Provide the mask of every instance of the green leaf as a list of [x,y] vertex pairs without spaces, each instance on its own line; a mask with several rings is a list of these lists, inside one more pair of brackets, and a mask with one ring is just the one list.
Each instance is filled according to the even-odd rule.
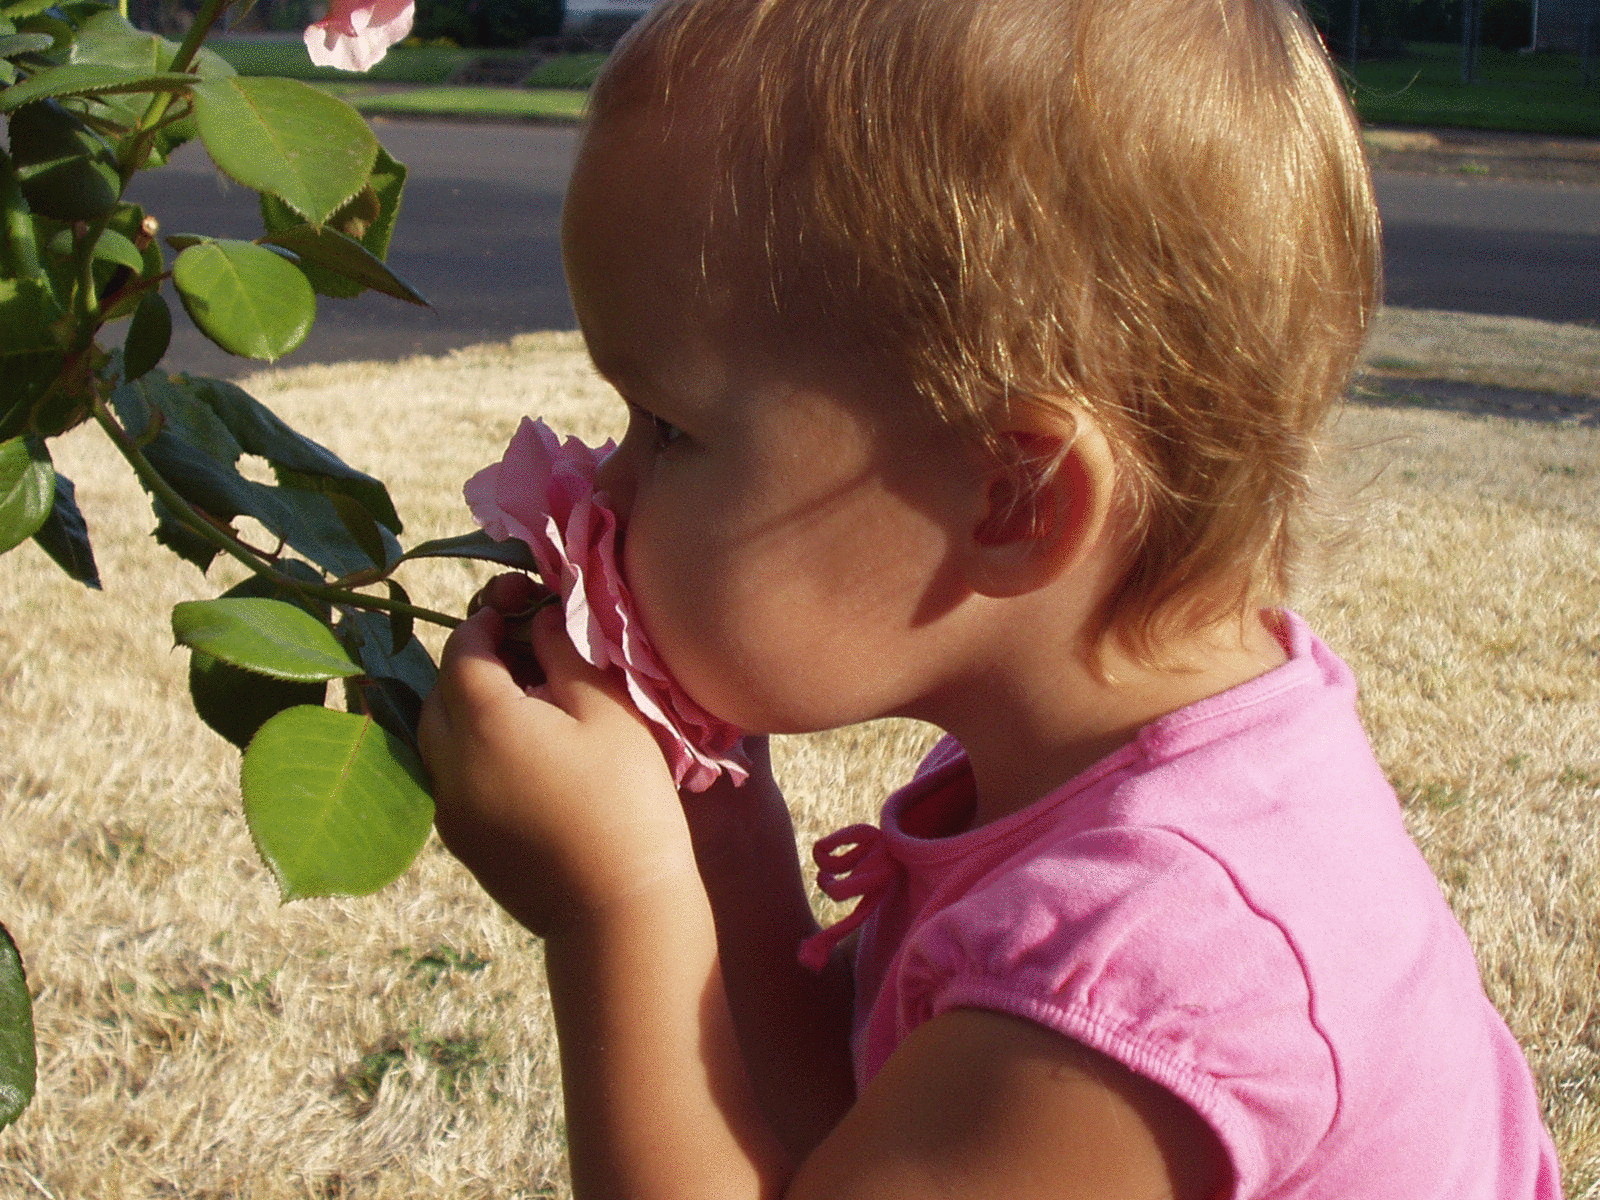
[[22,960],[8,931],[0,924],[0,1130],[14,1122],[31,1101],[35,1091],[37,1065],[31,1001]]
[[279,712],[300,705],[322,706],[326,696],[326,682],[300,683],[280,680],[235,667],[202,652],[192,652],[188,680],[191,698],[197,713],[210,728],[243,751],[260,727]]
[[312,224],[320,225],[365,186],[377,158],[378,141],[359,114],[342,101],[298,81],[275,77],[236,77],[206,80],[195,89],[195,113],[200,135],[218,168],[245,186],[274,195]]
[[8,437],[26,428],[27,406],[39,398],[53,382],[65,358],[55,336],[54,325],[64,314],[46,281],[34,278],[0,279],[0,415],[0,427]]
[[344,498],[336,492],[327,493],[293,487],[261,488],[266,494],[256,507],[266,513],[262,519],[292,547],[312,561],[341,576],[378,567],[385,567],[398,559],[401,550],[391,533],[374,523],[377,539],[369,544],[382,546],[382,556],[372,557],[362,543],[353,540],[337,506]]
[[314,707],[296,707],[277,714],[262,726],[244,754],[241,779],[246,818],[259,852],[277,877],[284,901],[316,896],[371,894],[400,876],[420,852],[431,826],[434,807],[423,783],[424,771],[415,753],[369,717]]
[[409,685],[398,679],[361,676],[346,681],[348,711],[370,716],[391,734],[413,749],[417,747],[417,735],[424,699]]
[[385,541],[385,532],[365,507],[351,497],[331,492],[326,497],[350,539],[373,565],[387,567],[398,558],[399,550],[392,537]]
[[138,29],[114,8],[105,7],[81,22],[70,58],[73,62],[106,65],[151,72],[165,71],[171,64],[179,47],[172,41]]
[[11,13],[18,31],[44,34],[52,38],[52,47],[45,54],[58,64],[61,56],[71,49],[76,33],[72,25],[52,14],[49,10],[57,8],[52,4],[41,7],[35,4],[30,13]]
[[231,354],[272,361],[298,347],[308,334],[316,314],[315,294],[301,271],[273,251],[246,241],[221,240],[188,247],[177,256],[172,277],[187,312],[206,336]]
[[221,551],[216,544],[196,533],[181,521],[164,502],[152,496],[152,506],[157,522],[153,535],[158,544],[164,546],[205,573]]
[[195,76],[184,73],[159,72],[91,63],[74,63],[43,71],[0,92],[0,112],[13,112],[25,105],[42,99],[124,93],[182,92],[191,88],[197,81]]
[[[129,267],[133,271],[142,272],[144,268],[144,256],[126,236],[112,229],[108,228],[102,231],[94,246],[92,254],[95,259]],[[75,242],[72,229],[62,229],[51,238],[47,246],[49,253],[70,258],[75,252]]]
[[53,507],[51,512],[34,536],[35,542],[73,579],[99,591],[101,584],[86,525],[75,499],[75,487],[70,479],[57,473]]
[[[178,49],[174,42],[134,27],[114,9],[102,8],[84,21],[70,52],[74,64],[96,64],[134,70],[149,75],[169,73]],[[79,107],[86,118],[106,121],[127,130],[142,119],[149,106],[149,99],[135,94],[103,94],[90,101],[69,101],[70,106]],[[164,125],[156,133],[150,166],[159,166],[175,147],[195,136],[196,130],[191,116]],[[194,74],[204,78],[234,74],[232,67],[212,51],[201,49],[191,67],[190,84]]]
[[[102,218],[117,204],[122,182],[108,145],[76,116],[54,100],[48,99],[25,105],[10,118],[10,149],[23,195],[33,212],[62,221],[93,221]],[[8,96],[29,84],[23,82],[0,94],[0,108]]]
[[48,35],[35,33],[19,33],[0,37],[0,58],[11,58],[50,49],[56,40]]
[[330,271],[366,288],[421,306],[428,306],[428,301],[359,242],[329,226],[321,227],[302,224],[294,227],[269,234],[261,240],[290,250],[304,263]]
[[492,562],[531,572],[537,572],[538,567],[531,550],[524,542],[513,539],[498,542],[481,529],[470,533],[423,542],[406,551],[401,560],[431,557],[460,558]]
[[432,691],[437,675],[437,668],[425,647],[413,635],[396,648],[394,641],[395,630],[390,615],[379,611],[350,608],[344,611],[337,633],[349,652],[360,661],[366,674],[371,677],[392,679],[402,682],[420,698]]
[[215,600],[182,602],[175,607],[171,619],[176,642],[240,668],[287,681],[316,682],[359,674],[363,668],[349,656],[329,628],[298,606],[280,600],[251,597],[226,597]]
[[[325,225],[360,242],[365,249],[381,261],[386,258],[398,216],[407,174],[407,169],[380,146],[374,166],[365,186],[329,218]],[[351,298],[360,294],[362,286],[340,275],[311,264],[301,263],[317,292],[332,297]],[[269,233],[285,230],[304,223],[301,217],[269,194],[262,194],[261,201],[263,221]]]
[[[331,619],[332,608],[329,602],[319,597],[308,595],[270,577],[252,574],[223,593],[223,598],[248,597],[268,598],[292,604],[325,623]],[[325,579],[318,571],[307,563],[291,558],[281,558],[274,565],[277,573],[302,584],[321,585]]]
[[55,495],[55,471],[42,441],[25,437],[12,439],[0,445],[0,554],[7,552],[36,533],[51,513]]
[[[71,55],[73,63],[93,63],[154,72],[168,72],[179,48],[173,41],[137,28],[113,8],[102,8],[82,23]],[[203,78],[232,75],[236,72],[221,56],[202,47],[194,60],[193,73]]]
[[[155,371],[114,391],[111,403],[134,438],[147,442],[144,448],[149,462],[186,501],[216,519],[226,521],[241,515],[252,516],[301,554],[337,576],[377,566],[352,542],[329,496],[320,491],[288,486],[273,487],[244,478],[234,466],[245,449],[227,422],[235,420],[252,451],[260,445],[251,439],[262,430],[240,419],[237,388],[215,381],[170,380]],[[193,539],[182,534],[170,513],[157,530],[158,539],[203,568],[216,551],[203,552]],[[385,562],[397,559],[400,551],[391,534],[384,533]],[[301,450],[309,460],[316,450],[339,468],[338,460],[308,441]],[[343,467],[357,481],[334,480],[328,491],[368,478]],[[236,401],[219,411],[210,404],[220,395]]]
[[[410,642],[414,640],[414,618],[410,613],[395,612],[387,614],[390,631],[390,646],[396,655],[401,654]],[[411,605],[410,596],[399,582],[391,578],[384,581],[390,595],[390,600],[400,604]]]
[[[191,652],[189,687],[196,712],[210,728],[243,750],[259,727],[278,712],[297,705],[322,705],[328,691],[324,682],[303,683],[280,680],[232,666],[199,651]],[[282,601],[303,609],[319,621],[327,621],[331,610],[325,601],[299,594],[272,579],[253,574],[226,591],[222,598],[256,597]],[[301,582],[316,584],[322,582],[321,576],[306,564],[289,558],[274,564],[279,572]]]
[[358,501],[381,524],[396,534],[404,530],[384,483],[346,464],[329,450],[290,427],[275,414],[236,385],[223,380],[184,377],[184,386],[193,394],[204,400],[237,440],[244,451],[268,459],[283,486],[346,495]]
[[37,249],[37,237],[31,212],[21,190],[14,164],[8,152],[0,147],[0,276],[37,278],[41,271]]
[[124,346],[125,377],[130,380],[138,379],[158,364],[169,348],[172,331],[172,320],[168,306],[158,291],[152,289],[141,296],[129,327]]
[[366,674],[346,682],[352,711],[366,711],[376,718],[384,727],[410,745],[415,745],[423,699],[432,688],[438,671],[426,648],[406,629],[404,638],[396,638],[401,631],[389,613],[346,608],[336,631],[342,642],[361,662]]
[[0,6],[0,13],[13,20],[19,20],[41,13],[54,6],[57,0],[8,0]]

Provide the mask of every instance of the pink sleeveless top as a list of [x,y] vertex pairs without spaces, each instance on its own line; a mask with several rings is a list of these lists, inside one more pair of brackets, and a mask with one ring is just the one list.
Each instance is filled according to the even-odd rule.
[[1212,1126],[1231,1158],[1238,1200],[1560,1200],[1557,1163],[1523,1054],[1483,992],[1473,952],[1414,843],[1357,718],[1352,673],[1291,613],[1280,630],[1291,660],[1264,676],[1151,723],[1127,746],[1024,810],[968,831],[974,793],[964,754],[950,738],[935,747],[911,784],[887,801],[881,827],[851,826],[817,845],[824,888],[836,898],[863,897],[852,916],[806,943],[801,957],[817,964],[857,925],[855,1071],[864,1087],[911,1029],[958,1006],[1004,1012],[1036,1022],[1114,1058],[1182,1098]]

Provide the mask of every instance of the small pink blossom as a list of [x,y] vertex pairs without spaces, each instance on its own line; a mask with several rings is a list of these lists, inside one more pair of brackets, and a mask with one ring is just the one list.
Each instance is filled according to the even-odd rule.
[[383,59],[389,47],[405,38],[413,26],[414,0],[330,0],[328,15],[307,27],[304,36],[309,55],[313,64],[346,70],[365,72]]
[[725,771],[737,785],[748,776],[748,765],[738,745],[743,732],[701,709],[674,681],[646,637],[618,562],[618,524],[604,494],[595,491],[595,475],[615,443],[593,448],[573,437],[563,441],[542,422],[524,418],[502,460],[473,475],[463,490],[476,521],[496,540],[518,539],[530,547],[544,583],[561,598],[568,635],[584,659],[598,668],[621,670],[631,700],[648,720],[679,786],[695,792],[704,791]]

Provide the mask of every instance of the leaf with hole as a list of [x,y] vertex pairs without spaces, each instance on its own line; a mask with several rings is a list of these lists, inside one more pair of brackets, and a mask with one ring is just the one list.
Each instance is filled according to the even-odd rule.
[[206,336],[226,351],[241,356],[272,361],[300,346],[309,332],[317,312],[314,292],[302,273],[281,255],[251,242],[219,239],[190,246],[179,254],[173,267],[173,282],[190,317]]
[[214,600],[182,602],[172,612],[173,633],[178,643],[243,669],[293,682],[317,682],[356,675],[362,671],[327,626],[298,606],[283,601],[256,597],[225,597]]
[[384,483],[348,465],[326,448],[292,428],[273,412],[235,385],[223,380],[184,377],[184,387],[205,401],[231,432],[245,452],[261,456],[271,464],[282,486],[345,495],[359,502],[383,527],[397,534],[404,530]]
[[[386,500],[381,484],[344,467],[356,480],[343,480],[315,474],[306,477],[327,487],[271,486],[243,477],[236,465],[244,451],[262,452],[263,424],[242,419],[249,414],[233,404],[216,403],[238,391],[217,381],[166,377],[154,370],[114,391],[111,404],[131,436],[144,442],[145,457],[166,482],[188,502],[217,521],[229,521],[241,515],[252,517],[306,558],[338,576],[393,562],[401,552],[391,532],[378,529],[385,558],[375,563],[349,536],[329,494],[340,494],[347,486],[367,494],[366,482]],[[175,540],[174,549],[200,564],[195,539],[179,532],[175,514],[166,513],[166,532]],[[283,453],[302,455],[296,461],[327,465],[312,452],[318,451],[335,465],[338,460],[311,442],[299,447],[286,440],[280,444]],[[205,562],[216,552],[205,552]]]
[[390,883],[406,870],[425,842],[432,824],[433,804],[423,782],[425,774],[416,754],[370,717],[310,706],[287,709],[266,722],[248,745],[242,764],[241,781],[247,822],[259,852],[277,877],[284,901],[314,896],[367,895]]
[[378,142],[359,113],[344,102],[306,84],[278,77],[234,77],[205,80],[195,88],[195,114],[200,136],[218,168],[247,187],[276,196],[311,224],[321,225],[365,186],[377,158]]

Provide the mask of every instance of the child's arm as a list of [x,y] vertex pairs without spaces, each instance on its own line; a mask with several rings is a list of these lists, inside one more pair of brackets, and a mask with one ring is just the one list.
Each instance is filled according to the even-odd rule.
[[1154,1085],[1048,1031],[993,1013],[956,1012],[937,1017],[912,1034],[815,1151],[801,1161],[788,1151],[758,1101],[723,983],[715,921],[682,808],[652,737],[622,698],[573,651],[550,612],[535,623],[535,648],[549,676],[549,703],[525,696],[496,656],[501,618],[486,609],[453,634],[423,720],[423,747],[434,777],[441,835],[499,901],[546,942],[546,958],[561,1050],[574,1187],[581,1200],[849,1200],[1161,1196],[1198,1200],[1219,1195],[1226,1177],[1219,1147],[1197,1116]]
[[797,1160],[813,1149],[840,1119],[855,1097],[848,1044],[852,998],[850,974],[841,954],[820,976],[799,965],[796,952],[802,940],[818,930],[805,892],[790,815],[771,773],[765,738],[749,738],[745,744],[753,765],[750,780],[736,789],[724,778],[705,793],[684,795],[684,806],[700,870],[714,914],[723,979],[739,1040],[756,1095],[783,1145]]

